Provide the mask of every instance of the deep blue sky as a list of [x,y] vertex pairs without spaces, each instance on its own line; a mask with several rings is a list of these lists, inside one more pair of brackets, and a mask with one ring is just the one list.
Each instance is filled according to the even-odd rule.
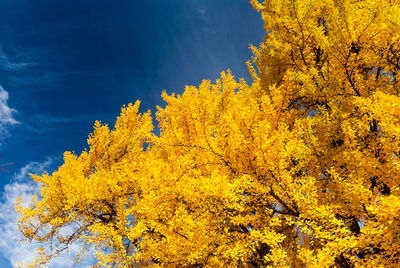
[[[9,172],[0,172],[0,189],[16,180],[22,169],[33,163],[39,164],[52,158],[52,165],[44,165],[50,171],[60,163],[62,153],[67,150],[82,151],[95,120],[113,124],[122,104],[142,100],[142,112],[151,109],[154,113],[156,105],[164,105],[160,97],[161,91],[181,93],[186,85],[198,85],[202,79],[216,80],[224,69],[230,68],[237,78],[244,77],[249,80],[245,62],[251,58],[249,44],[259,45],[264,35],[261,17],[246,0],[79,0],[0,0],[0,85],[2,89],[0,93],[0,150],[1,154],[0,163],[14,163],[8,167]],[[5,257],[0,244],[0,267],[7,267]],[[2,202],[8,202],[3,195]]]

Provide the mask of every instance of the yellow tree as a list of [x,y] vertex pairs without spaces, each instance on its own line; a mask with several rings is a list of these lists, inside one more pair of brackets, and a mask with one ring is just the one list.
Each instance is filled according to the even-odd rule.
[[139,114],[139,102],[123,108],[113,129],[98,122],[88,140],[89,149],[77,155],[67,151],[64,155],[64,164],[52,174],[32,175],[41,185],[41,197],[28,208],[17,207],[21,215],[19,227],[27,239],[52,244],[50,248],[41,250],[35,265],[44,264],[75,242],[81,243],[83,252],[90,246],[96,247],[97,267],[332,267],[362,267],[397,266],[400,261],[400,111],[399,73],[400,69],[400,3],[396,0],[268,0],[263,3],[252,0],[252,5],[260,12],[265,23],[266,36],[259,48],[253,47],[254,57],[248,64],[253,80],[251,84],[235,80],[230,72],[223,72],[218,82],[203,81],[199,87],[186,87],[182,95],[162,95],[167,104],[164,108],[158,107],[156,113],[160,134],[154,135],[150,112]]

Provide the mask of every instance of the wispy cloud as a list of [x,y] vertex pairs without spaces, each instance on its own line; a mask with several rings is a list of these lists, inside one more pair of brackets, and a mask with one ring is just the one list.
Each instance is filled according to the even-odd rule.
[[[21,242],[23,238],[21,233],[16,228],[16,224],[19,216],[13,207],[17,197],[21,196],[24,201],[23,206],[28,206],[32,195],[40,193],[40,185],[29,178],[29,173],[41,174],[51,169],[55,161],[53,158],[48,158],[42,162],[30,162],[13,175],[10,183],[5,185],[0,204],[0,238],[0,254],[7,258],[15,268],[18,264],[22,262],[26,264],[31,263],[34,259],[36,255],[36,250],[40,245],[36,243],[29,243]],[[73,258],[78,253],[80,248],[79,244],[75,244],[70,247],[69,252],[55,259],[47,267],[69,267],[73,266]],[[94,263],[94,258],[88,255],[87,259],[75,267],[87,267]]]
[[8,106],[8,101],[9,95],[7,91],[0,85],[0,124],[2,128],[4,125],[11,124],[11,125],[20,123],[14,118],[14,114],[16,113],[16,110]]
[[45,88],[57,85],[63,81],[74,79],[92,77],[102,77],[111,75],[111,73],[94,68],[79,69],[80,65],[76,66],[76,60],[73,56],[69,57],[61,52],[52,47],[43,47],[20,48],[11,44],[7,44],[7,50],[0,42],[0,71],[7,73],[6,79],[9,86],[20,89],[31,91],[35,88]]
[[[9,93],[3,88],[0,83],[0,127],[1,129],[0,133],[3,137],[6,125],[14,125],[19,123],[15,118],[16,110],[12,108],[8,105]],[[0,70],[11,71],[17,71],[26,68],[28,64],[24,62],[15,62],[9,58],[3,50],[3,49],[0,43]]]
[[28,101],[24,96],[25,93],[30,94],[37,91],[37,94],[43,94],[44,98],[54,95],[54,91],[61,91],[65,90],[62,86],[70,81],[77,81],[90,79],[94,81],[96,77],[103,77],[110,76],[110,73],[103,70],[92,69],[76,70],[71,67],[75,64],[73,60],[58,52],[54,48],[46,47],[39,47],[21,48],[9,43],[0,43],[0,142],[9,136],[8,128],[12,125],[16,125],[23,122],[25,128],[36,133],[41,133],[55,129],[60,129],[60,124],[72,123],[84,120],[92,120],[91,115],[85,115],[73,117],[57,116],[47,114],[31,113],[26,113],[26,108],[23,106],[17,110],[9,105],[9,96],[13,97],[12,93],[17,90],[22,98],[18,100],[20,105]]
[[205,8],[203,7],[197,7],[196,9],[202,20],[207,24],[209,23],[209,17],[207,13]]
[[11,57],[5,53],[0,43],[0,69],[7,71],[19,71],[24,69],[30,66],[32,61],[31,62],[32,53],[25,51],[18,54],[12,57]]
[[49,84],[50,85],[60,80],[76,75],[76,72],[67,72],[59,70],[62,65],[66,60],[61,58],[57,53],[51,52],[51,49],[47,49],[43,47],[27,48],[19,48],[9,44],[6,51],[0,42],[0,70],[7,74],[5,78],[9,87],[32,91],[33,86]]
[[209,23],[210,19],[206,7],[202,1],[194,0],[192,0],[187,2],[191,8],[193,8],[196,12],[197,14],[203,22],[204,23],[207,25]]
[[22,182],[28,182],[32,181],[30,178],[29,174],[31,173],[36,174],[43,174],[44,172],[49,170],[52,166],[54,162],[54,158],[48,157],[47,157],[45,161],[41,162],[31,162],[27,164],[14,173],[12,177],[12,181],[21,183]]
[[93,114],[85,114],[74,116],[56,116],[44,114],[34,114],[28,119],[24,122],[24,126],[26,130],[36,134],[42,134],[58,132],[65,132],[67,128],[72,128],[82,124],[91,126],[98,118]]

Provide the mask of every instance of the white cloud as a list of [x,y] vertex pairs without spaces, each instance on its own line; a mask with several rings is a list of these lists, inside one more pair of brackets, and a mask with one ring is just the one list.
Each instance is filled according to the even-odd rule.
[[[22,262],[26,264],[31,263],[34,259],[36,255],[36,248],[40,246],[36,243],[31,243],[21,242],[23,238],[21,233],[17,229],[18,215],[14,208],[14,204],[17,197],[21,196],[24,201],[23,205],[27,206],[32,195],[40,193],[40,185],[29,178],[29,173],[41,174],[49,170],[54,165],[54,161],[51,157],[42,162],[32,162],[27,164],[12,176],[12,182],[4,186],[4,190],[2,194],[0,205],[0,238],[0,254],[7,258],[15,268],[17,264]],[[68,252],[64,252],[47,266],[60,268],[73,266],[73,259],[80,247],[79,244],[75,244],[70,247]],[[95,262],[89,251],[86,259],[81,263],[74,267],[88,267]]]
[[20,123],[13,116],[16,111],[15,109],[9,107],[7,102],[8,102],[9,95],[7,91],[0,85],[0,123],[2,126],[7,124],[11,124],[11,125]]

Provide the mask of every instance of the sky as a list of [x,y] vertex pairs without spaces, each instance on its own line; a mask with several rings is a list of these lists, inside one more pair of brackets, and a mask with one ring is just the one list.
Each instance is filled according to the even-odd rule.
[[[14,267],[20,261],[29,262],[37,245],[20,243],[20,236],[15,224],[18,218],[13,206],[16,196],[23,196],[26,201],[41,188],[29,179],[29,173],[41,174],[46,171],[50,173],[62,164],[62,156],[65,151],[81,152],[87,145],[86,140],[96,120],[112,125],[124,104],[141,100],[141,112],[150,109],[154,114],[157,105],[165,106],[160,96],[162,91],[182,93],[186,85],[199,85],[204,78],[215,81],[223,70],[230,69],[235,77],[250,81],[245,62],[251,59],[250,44],[258,45],[263,40],[264,34],[261,17],[246,0],[62,0],[0,0],[0,164],[7,164],[0,173],[0,268]],[[67,255],[54,261],[48,267],[71,267],[72,256]],[[90,257],[78,267],[86,267],[94,260]],[[78,245],[70,250],[72,255],[78,249]]]

